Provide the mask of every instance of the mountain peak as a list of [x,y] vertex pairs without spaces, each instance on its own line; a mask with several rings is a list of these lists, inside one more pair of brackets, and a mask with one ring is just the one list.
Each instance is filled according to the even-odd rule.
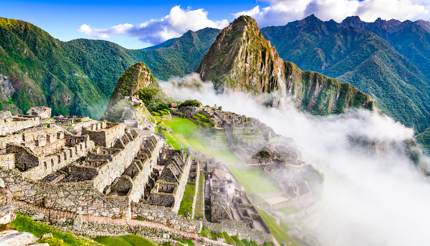
[[111,104],[116,102],[122,99],[127,96],[133,96],[137,94],[140,90],[146,87],[155,85],[157,84],[155,79],[148,67],[144,63],[140,62],[133,65],[127,69],[119,79],[117,83],[114,91],[111,98]]
[[341,24],[344,26],[358,28],[360,28],[364,26],[364,23],[359,16],[351,16],[344,19]]
[[225,88],[227,88],[255,93],[266,92],[270,92],[276,89],[279,81],[282,77],[284,73],[284,63],[276,51],[271,45],[263,36],[260,31],[255,20],[248,16],[241,16],[236,19],[228,26],[222,30],[204,58],[197,70],[203,80],[211,80],[217,89],[222,91]]
[[231,23],[233,26],[242,25],[253,25],[257,26],[257,22],[251,17],[247,15],[242,15],[238,17]]
[[315,14],[312,14],[303,19],[307,22],[322,22],[322,20],[318,18]]
[[231,30],[239,31],[243,31],[245,29],[253,30],[255,32],[259,32],[259,28],[257,23],[252,17],[245,15],[241,15],[232,22],[228,27],[232,29]]

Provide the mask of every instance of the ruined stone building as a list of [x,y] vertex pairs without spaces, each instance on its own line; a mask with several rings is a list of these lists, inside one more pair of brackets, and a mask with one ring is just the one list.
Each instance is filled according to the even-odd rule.
[[144,203],[153,206],[163,206],[177,213],[183,196],[191,165],[191,157],[187,152],[169,150],[163,140],[145,127],[131,127],[123,123],[114,123],[74,117],[61,117],[49,118],[51,110],[44,107],[38,107],[27,111],[31,115],[13,116],[8,112],[2,112],[0,122],[0,164],[1,174],[10,185],[16,199],[38,206],[82,214],[89,214],[113,217],[129,217],[132,204]]
[[229,172],[225,168],[218,164],[214,164],[216,165],[210,168],[207,183],[208,181],[206,196],[207,203],[210,204],[209,211],[210,218],[208,218],[210,221],[218,223],[226,221],[237,221],[253,229],[264,232],[268,232],[268,229],[255,208],[248,198],[245,192]]

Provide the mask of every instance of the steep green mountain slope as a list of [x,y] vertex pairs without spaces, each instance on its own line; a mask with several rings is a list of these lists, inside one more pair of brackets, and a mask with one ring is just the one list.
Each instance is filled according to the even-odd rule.
[[280,83],[284,83],[285,79],[285,71],[284,62],[279,56],[277,52],[261,34],[255,20],[247,16],[240,16],[230,25],[224,29],[217,37],[215,42],[211,47],[201,63],[197,70],[200,74],[203,80],[212,80],[217,89],[221,90],[225,87],[242,91],[252,92],[256,94],[264,92],[270,93],[280,87]]
[[24,112],[33,105],[48,105],[52,107],[54,114],[73,115],[87,115],[98,118],[102,114],[114,89],[116,81],[127,68],[138,61],[145,61],[150,69],[154,70],[156,77],[164,79],[174,76],[181,76],[194,70],[209,47],[219,30],[209,28],[196,32],[188,32],[179,38],[170,40],[155,47],[138,50],[128,50],[116,44],[107,41],[79,39],[67,42],[62,42],[54,38],[41,29],[27,22],[0,17],[0,110],[8,109],[17,112]]
[[374,23],[364,23],[356,17],[347,18],[342,24],[331,21],[323,22],[313,15],[303,20],[292,22],[284,26],[263,28],[262,32],[277,49],[282,58],[293,61],[305,69],[316,71],[349,82],[361,90],[370,94],[378,100],[379,105],[384,111],[403,123],[421,130],[430,125],[430,106],[427,102],[430,98],[430,81],[422,67],[418,66],[419,58],[411,59],[406,54],[423,58],[430,56],[423,51],[421,56],[417,55],[417,48],[410,48],[400,52],[401,47],[410,47],[418,35],[414,34],[412,38],[402,38],[414,33],[411,30],[405,31],[393,38],[397,43],[388,40],[393,30],[388,30],[376,32],[371,30],[370,25],[376,30],[376,25],[381,25],[381,20]]
[[277,52],[263,36],[260,31],[255,20],[248,16],[241,16],[223,30],[217,37],[215,42],[211,47],[197,70],[203,80],[211,80],[219,91],[228,88],[234,90],[250,92],[255,94],[279,91],[282,97],[288,93],[292,96],[296,104],[300,108],[316,114],[340,113],[351,107],[361,107],[372,109],[374,103],[372,98],[356,89],[350,85],[314,72],[304,72],[291,62],[285,63],[280,57]]
[[155,79],[151,72],[148,68],[144,63],[136,63],[125,71],[119,79],[116,85],[113,93],[111,99],[111,104],[116,102],[122,99],[127,96],[135,96],[141,90],[149,86],[158,87],[158,84]]
[[428,154],[429,152],[430,154],[430,128],[428,128],[416,136],[417,141],[424,147]]
[[189,31],[182,35],[181,37],[169,40],[159,45],[139,50],[130,50],[129,54],[134,57],[136,61],[143,61],[153,72],[156,77],[160,79],[165,80],[173,76],[182,76],[195,71],[195,70],[211,45],[214,41],[219,31],[218,29],[206,28],[195,32]]
[[0,18],[0,74],[7,75],[15,92],[8,98],[1,103],[4,105],[6,100],[9,104],[13,104],[23,111],[27,110],[32,105],[48,104],[53,107],[53,112],[60,114],[89,114],[94,115],[95,113],[89,105],[95,105],[103,102],[104,98],[80,67],[69,58],[62,42],[58,41],[42,30],[28,23],[14,20]]
[[63,44],[68,56],[74,63],[78,65],[104,96],[109,98],[115,86],[115,82],[126,69],[137,61],[128,54],[128,50],[114,43],[100,40],[94,40],[78,39],[67,42]]

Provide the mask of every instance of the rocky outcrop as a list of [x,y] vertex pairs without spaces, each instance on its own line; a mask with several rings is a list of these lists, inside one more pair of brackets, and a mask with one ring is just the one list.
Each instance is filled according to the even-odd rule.
[[143,89],[149,87],[158,87],[158,84],[151,72],[144,63],[136,63],[136,64],[127,69],[119,79],[117,83],[104,117],[105,119],[116,122],[130,121],[130,120],[142,123],[153,119],[145,106],[137,97],[138,92]]
[[315,114],[341,113],[350,108],[364,108],[372,110],[374,106],[374,101],[370,96],[358,90],[351,85],[315,72],[304,72],[291,62],[284,62],[280,57],[274,47],[262,36],[255,20],[248,16],[240,16],[220,33],[204,58],[197,71],[203,80],[211,80],[219,92],[223,92],[225,88],[255,94],[278,92],[270,105],[275,106],[279,104],[279,99],[291,95],[297,107]]
[[136,63],[125,71],[118,81],[112,95],[111,100],[109,105],[113,105],[113,104],[127,96],[134,96],[142,89],[149,86],[157,86],[155,78],[147,67],[144,63]]
[[15,217],[15,213],[14,212],[15,208],[12,204],[12,194],[7,188],[3,180],[3,179],[0,178],[0,226],[5,225],[13,221]]
[[286,66],[286,87],[288,94],[292,96],[295,104],[299,109],[305,110],[314,114],[320,114],[341,113],[350,108],[363,108],[373,110],[375,106],[375,103],[372,97],[360,91],[351,85],[346,83],[343,83],[336,79],[325,76],[319,73],[313,72],[303,71],[295,64],[287,61]]
[[197,71],[199,72],[203,80],[212,80],[218,90],[222,91],[225,87],[236,90],[252,92],[256,94],[263,92],[271,92],[280,87],[281,81],[285,81],[284,70],[284,63],[276,51],[266,39],[262,36],[255,20],[248,16],[240,16],[220,33],[201,63]]

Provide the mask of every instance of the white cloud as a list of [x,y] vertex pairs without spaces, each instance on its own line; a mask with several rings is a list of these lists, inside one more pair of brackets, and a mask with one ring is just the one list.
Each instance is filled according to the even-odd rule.
[[[321,116],[313,116],[296,110],[291,101],[286,101],[282,108],[268,108],[262,105],[260,100],[248,94],[228,91],[223,94],[216,93],[211,83],[202,83],[203,87],[198,90],[187,87],[178,87],[173,83],[160,83],[166,94],[180,100],[195,98],[205,104],[221,106],[225,110],[256,118],[274,129],[276,133],[288,138],[293,147],[301,152],[301,159],[315,168],[323,177],[323,181],[319,189],[313,189],[313,199],[306,203],[306,198],[293,201],[290,205],[297,204],[294,208],[288,210],[288,214],[276,213],[277,218],[286,218],[291,232],[304,241],[304,245],[336,246],[402,246],[406,245],[421,246],[429,246],[430,238],[428,231],[430,227],[430,184],[428,179],[410,159],[409,151],[404,148],[404,141],[412,139],[414,132],[388,117],[375,112],[363,111],[352,111],[341,115]],[[351,136],[370,140],[371,143],[375,143],[374,150],[366,144],[354,144],[351,140]],[[287,177],[265,175],[274,178],[278,181]],[[421,155],[424,164],[428,164],[428,158]],[[182,78],[195,80],[199,75]]]
[[263,7],[257,6],[249,10],[236,13],[235,16],[246,14],[255,18],[261,26],[278,25],[283,25],[291,21],[304,18],[312,13],[324,20],[328,20],[333,19],[337,21],[341,21],[348,16],[359,16],[366,21],[373,21],[379,17],[386,19],[395,19],[402,20],[429,19],[430,9],[430,2],[423,0],[332,0],[266,0],[267,6]]
[[124,34],[126,33],[133,28],[132,24],[125,23],[127,24],[121,24],[115,25],[110,28],[106,29],[95,29],[90,26],[87,24],[83,24],[79,27],[78,31],[85,34],[86,35],[91,37],[95,37],[99,38],[108,39],[111,35],[115,35]]
[[178,37],[188,30],[196,31],[206,27],[219,28],[223,28],[228,24],[228,20],[212,20],[208,18],[208,12],[203,9],[184,9],[179,6],[173,6],[170,11],[169,14],[159,19],[152,19],[144,22],[139,25],[125,24],[119,24],[109,28],[101,29],[93,28],[87,24],[81,25],[78,31],[88,36],[106,39],[114,35],[127,35],[136,36],[144,42],[154,44],[173,38]]

